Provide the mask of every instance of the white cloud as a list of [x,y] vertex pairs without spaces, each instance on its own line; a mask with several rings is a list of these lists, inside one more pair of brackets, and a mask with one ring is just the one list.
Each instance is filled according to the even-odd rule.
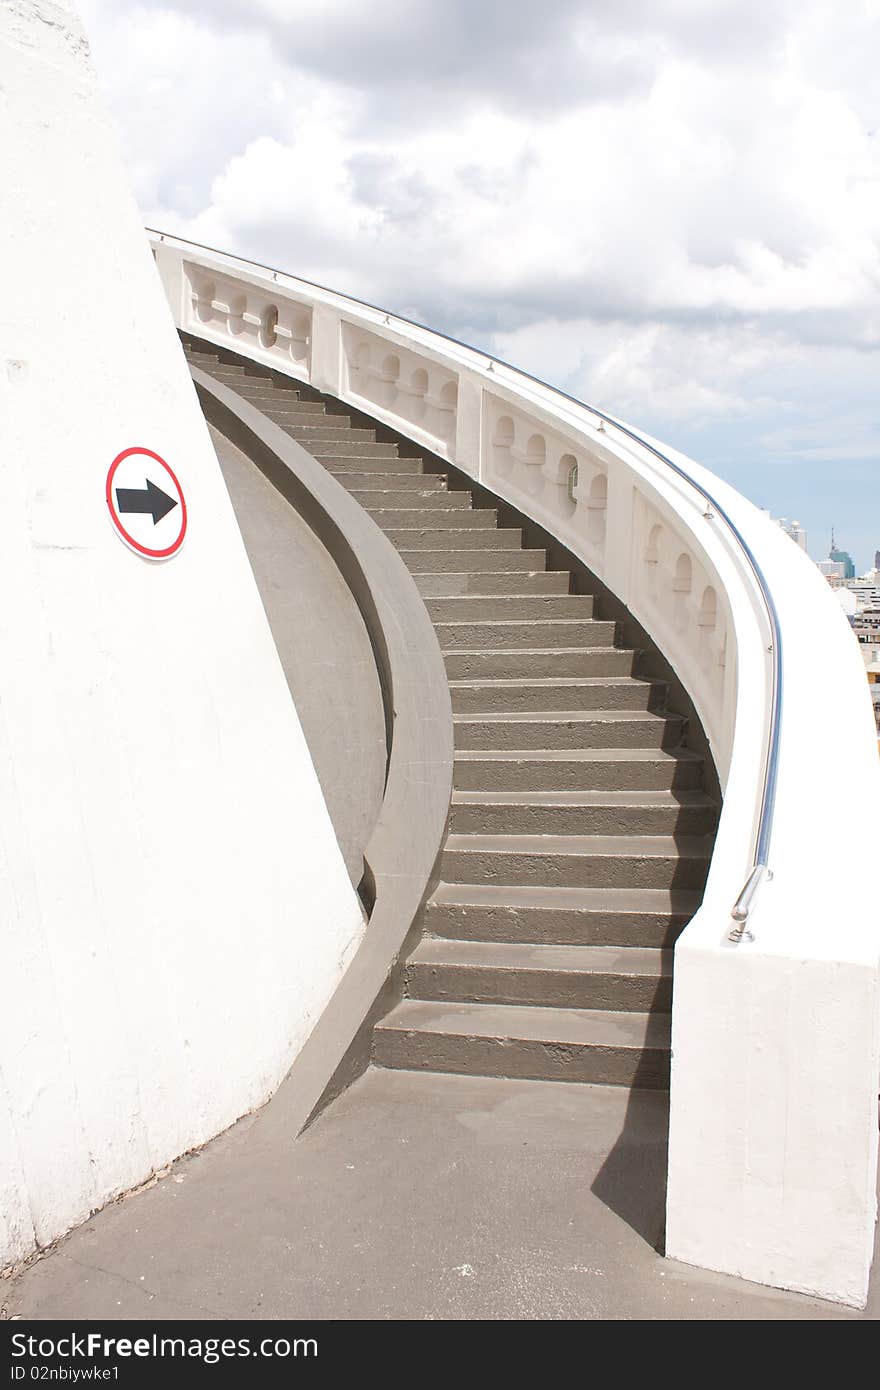
[[[281,0],[82,1],[100,73],[123,132],[137,193],[149,221],[385,304],[485,345],[661,434],[664,425],[743,486],[762,459],[769,506],[809,519],[814,472],[880,456],[880,424],[874,404],[880,328],[880,99],[872,59],[880,39],[879,0],[841,7],[815,0],[551,0],[543,5],[455,0],[324,0],[303,8]],[[880,541],[880,489],[861,471],[867,496],[853,497],[851,545],[865,558]]]

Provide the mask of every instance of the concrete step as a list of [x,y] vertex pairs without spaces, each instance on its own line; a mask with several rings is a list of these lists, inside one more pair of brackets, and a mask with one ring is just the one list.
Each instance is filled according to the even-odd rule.
[[[428,491],[426,478],[426,488],[420,490],[400,488],[366,489],[348,488],[351,494],[371,515],[402,510],[410,511],[416,516],[435,510],[461,512],[470,511],[470,494],[459,491],[451,492],[437,485]],[[432,484],[438,480],[432,479]]]
[[[369,458],[384,460],[386,471],[390,460],[398,460],[398,445],[391,443],[350,439],[346,441],[335,442],[325,441],[315,441],[309,451],[315,458],[335,462],[356,458],[360,463]],[[417,463],[421,468],[421,460],[406,460]],[[346,468],[351,466],[345,463]]]
[[340,484],[359,500],[365,494],[395,489],[408,494],[412,492],[420,493],[435,492],[446,496],[446,480],[444,475],[423,473],[419,470],[402,475],[399,470],[380,467],[374,467],[368,470],[358,470],[355,464],[341,466],[333,471]]
[[[403,486],[402,479],[408,476],[424,479],[422,460],[414,458],[402,458],[387,456],[373,456],[365,453],[351,456],[329,455],[321,453],[316,446],[308,451],[317,459],[335,476],[345,479],[352,473],[365,474],[374,473],[386,476],[393,469],[396,485]],[[333,445],[326,445],[331,449],[337,447]],[[387,446],[375,446],[383,448]]]
[[663,790],[696,789],[701,785],[702,759],[690,750],[682,749],[670,752],[657,748],[586,748],[573,750],[456,750],[454,766],[454,786],[456,790],[552,791],[613,789],[620,790]]
[[250,372],[242,373],[231,369],[227,371],[211,369],[210,374],[216,381],[248,399],[288,401],[294,404],[300,403],[300,393],[295,386],[277,383],[271,376],[265,376]]
[[497,514],[484,510],[469,510],[457,507],[440,508],[436,506],[423,509],[410,508],[404,509],[385,509],[372,507],[368,509],[376,522],[388,534],[400,528],[429,531],[435,534],[435,543],[440,542],[448,531],[464,529],[485,532],[494,530],[497,523]]
[[449,546],[451,553],[475,550],[483,554],[493,554],[497,552],[519,552],[522,545],[522,532],[518,528],[482,530],[474,530],[463,525],[459,527],[449,527],[440,535],[434,526],[389,528],[385,533],[399,550],[408,552],[419,551],[436,552],[439,546]]
[[700,906],[701,892],[692,890],[582,888],[489,884],[452,884],[439,882],[424,908],[424,926],[430,935],[461,940],[584,945],[610,945],[652,947],[671,946]]
[[303,393],[309,389],[300,381],[271,371],[263,372],[254,364],[253,368],[245,371],[243,375],[236,374],[233,367],[212,370],[212,374],[219,380],[224,380],[234,389],[244,391],[258,390],[264,392],[270,392],[280,399],[287,398],[295,402],[302,401]]
[[515,594],[488,595],[474,594],[426,598],[426,605],[434,622],[465,621],[487,621],[532,620],[560,618],[592,618],[594,603],[592,595],[550,594],[538,594],[533,595]]
[[671,835],[701,836],[713,834],[717,821],[717,805],[702,792],[632,791],[607,790],[556,792],[551,791],[483,792],[472,790],[453,792],[450,817],[450,830],[455,833],[477,833],[515,835]]
[[445,653],[457,651],[527,649],[537,646],[550,650],[556,645],[563,649],[575,646],[594,647],[605,642],[610,645],[614,640],[615,624],[588,618],[565,618],[492,621],[435,621],[434,624],[441,650]]
[[538,573],[495,573],[477,572],[426,574],[419,574],[415,582],[424,598],[498,594],[530,596],[536,594],[548,594],[561,595],[569,593],[570,577],[567,571],[546,571]]
[[323,403],[314,401],[296,400],[295,394],[283,390],[261,391],[248,389],[240,391],[240,395],[262,411],[276,423],[280,424],[307,421],[312,421],[318,426],[331,418],[326,413]]
[[464,750],[492,749],[496,750],[515,749],[557,750],[562,749],[650,747],[677,748],[681,742],[683,721],[680,716],[628,709],[563,711],[466,713],[454,715],[455,747]]
[[239,393],[248,396],[254,395],[280,403],[286,401],[296,404],[301,403],[301,393],[299,388],[292,382],[278,380],[268,375],[260,375],[252,373],[240,373],[231,368],[228,372],[211,370],[210,374],[217,380]]
[[187,363],[193,367],[213,374],[220,366],[219,359],[216,354],[204,353],[185,346],[184,352]]
[[413,574],[449,571],[458,573],[467,570],[472,572],[485,571],[494,573],[507,572],[522,572],[529,573],[542,570],[546,564],[546,552],[542,550],[517,549],[505,550],[487,549],[483,551],[462,549],[457,538],[461,533],[452,533],[457,537],[454,542],[450,540],[450,548],[409,548],[403,543],[398,544],[399,554]]
[[322,417],[320,423],[310,424],[298,423],[294,425],[289,422],[289,417],[284,415],[282,410],[269,409],[266,413],[279,424],[283,419],[285,432],[310,451],[313,443],[340,442],[347,440],[374,441],[375,437],[372,430],[349,427],[328,421],[326,416]]
[[567,677],[524,679],[449,680],[453,711],[458,714],[493,712],[529,712],[550,711],[563,708],[571,710],[655,709],[662,706],[666,690],[665,683],[638,679],[631,676],[601,676],[597,677]]
[[593,633],[594,645],[568,648],[506,649],[487,649],[445,653],[447,676],[452,680],[527,679],[578,678],[591,676],[631,674],[637,655],[631,650],[613,646],[613,638],[600,645]]
[[258,380],[270,383],[273,379],[269,370],[252,363],[246,365],[220,361],[215,357],[203,357],[199,354],[187,352],[187,359],[192,365],[209,372],[219,380],[240,381],[245,380]]
[[681,888],[696,889],[704,886],[713,844],[709,837],[637,836],[449,834],[440,855],[439,875],[446,883],[499,883],[542,887]]
[[544,1009],[499,1005],[402,1000],[374,1029],[374,1060],[378,1066],[523,1078],[588,1082],[657,1089],[668,1087],[670,1023],[669,1015],[595,1010]]
[[225,347],[218,346],[211,346],[205,349],[187,344],[184,348],[185,355],[188,361],[194,364],[211,363],[216,368],[226,371],[245,370],[267,372],[269,369],[251,361],[245,362],[236,362]]
[[239,375],[222,376],[212,370],[211,375],[221,384],[233,390],[249,403],[264,411],[270,418],[321,423],[328,419],[323,402],[302,399],[298,390],[290,386],[272,383],[268,378],[246,377]]
[[567,1008],[671,1012],[672,999],[672,951],[663,949],[607,946],[574,946],[460,941],[425,937],[408,959],[405,971],[405,990],[408,998]]

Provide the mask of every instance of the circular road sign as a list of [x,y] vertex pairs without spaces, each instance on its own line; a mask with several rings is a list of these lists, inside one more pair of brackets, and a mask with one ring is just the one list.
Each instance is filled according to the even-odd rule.
[[138,554],[153,560],[167,559],[176,554],[184,540],[187,528],[187,508],[183,490],[173,470],[158,454],[147,448],[133,447],[121,451],[111,464],[106,481],[106,501],[115,530],[124,542]]

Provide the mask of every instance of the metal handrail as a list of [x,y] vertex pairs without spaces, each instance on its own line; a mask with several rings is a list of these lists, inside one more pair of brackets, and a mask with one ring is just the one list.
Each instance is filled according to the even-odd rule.
[[272,274],[276,280],[280,276],[382,315],[388,325],[393,320],[445,341],[465,351],[489,360],[491,371],[496,365],[589,412],[649,453],[693,489],[706,502],[706,520],[721,519],[744,556],[758,588],[765,610],[771,638],[768,653],[772,656],[770,714],[765,752],[761,807],[756,830],[752,867],[731,909],[732,927],[728,939],[735,944],[754,939],[748,928],[748,920],[761,884],[772,876],[769,857],[778,780],[783,689],[782,636],[778,611],[764,573],[753,551],[726,509],[706,487],[650,442],[612,416],[532,374],[470,344],[370,302],[340,292],[257,261],[223,252],[205,245],[147,228],[148,232],[164,241],[167,234],[174,240],[212,254],[224,256]]

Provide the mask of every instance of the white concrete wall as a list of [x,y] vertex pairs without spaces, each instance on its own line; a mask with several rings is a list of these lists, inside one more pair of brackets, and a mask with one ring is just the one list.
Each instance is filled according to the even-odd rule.
[[[8,0],[0,10],[0,112],[3,165],[0,202],[0,798],[0,1264],[23,1256],[266,1099],[302,1046],[360,937],[362,924],[150,253],[95,87],[77,18],[70,4]],[[104,497],[106,471],[118,451],[144,445],[168,459],[187,491],[190,529],[180,554],[163,564],[142,560],[123,545],[110,524]]]
[[[733,948],[717,941],[717,922],[726,904],[710,881],[704,905],[676,947],[667,1252],[679,1259],[860,1307],[865,1304],[873,1249],[876,1200],[880,1001],[878,997],[878,914],[863,866],[876,858],[880,768],[858,646],[824,579],[806,555],[770,526],[755,538],[761,564],[782,604],[785,690],[779,785],[771,853],[774,878],[762,887],[749,925],[755,940]],[[732,769],[748,764],[752,746],[746,736],[734,750]],[[730,854],[733,823],[723,820],[716,855]],[[741,791],[728,784],[728,800]]]
[[559,537],[624,601],[670,661],[701,715],[724,790],[724,804],[703,907],[677,944],[675,971],[667,1250],[678,1258],[771,1284],[802,1289],[858,1306],[865,1300],[874,1228],[880,1031],[880,918],[862,866],[875,858],[880,776],[869,698],[857,646],[826,582],[795,544],[744,498],[691,460],[659,447],[716,498],[742,533],[769,580],[784,636],[781,774],[771,850],[772,881],[762,888],[752,924],[755,942],[730,945],[731,909],[752,865],[767,746],[772,675],[772,632],[754,575],[738,542],[698,491],[610,421],[485,355],[350,299],[220,253],[154,233],[152,245],[179,326],[340,396],[459,466]]

